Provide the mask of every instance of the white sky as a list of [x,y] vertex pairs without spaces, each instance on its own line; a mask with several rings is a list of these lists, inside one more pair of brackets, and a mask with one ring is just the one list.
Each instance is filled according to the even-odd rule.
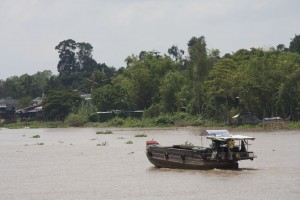
[[78,42],[89,42],[94,48],[93,57],[99,63],[103,63],[118,68],[125,65],[124,61],[126,57],[132,54],[138,54],[143,50],[147,51],[156,50],[162,53],[167,53],[167,49],[174,45],[186,51],[188,41],[194,36],[198,37],[204,34],[208,48],[220,49],[221,55],[234,52],[242,48],[247,49],[254,47],[275,47],[279,44],[285,44],[287,48],[295,34],[300,35],[300,0],[294,0],[105,0],[0,0],[0,79],[5,79],[15,75],[19,76],[26,73],[31,75],[44,70],[50,70],[57,75],[58,54],[54,47],[60,42],[67,39],[72,39]]

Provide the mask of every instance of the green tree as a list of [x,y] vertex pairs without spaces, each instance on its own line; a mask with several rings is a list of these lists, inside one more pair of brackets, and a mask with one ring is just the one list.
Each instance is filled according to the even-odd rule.
[[2,85],[2,91],[0,95],[1,98],[11,97],[12,98],[18,98],[22,95],[19,94],[19,90],[20,91],[18,82],[19,78],[18,76],[13,76],[9,78],[8,78],[4,81],[3,81],[1,85]]
[[46,98],[42,101],[43,110],[45,117],[49,120],[64,120],[67,115],[73,111],[75,112],[79,107],[81,105],[82,99],[77,92],[73,91],[69,91],[63,90],[62,91],[52,90],[47,94]]
[[172,47],[168,49],[169,56],[170,54],[176,61],[181,60],[184,54],[184,51],[181,49],[182,50],[178,49],[178,47],[174,45]]
[[295,35],[295,37],[291,40],[290,45],[289,47],[290,51],[298,53],[300,53],[300,35]]
[[114,78],[112,83],[123,91],[124,91],[123,102],[125,107],[129,110],[134,110],[138,109],[138,107],[135,101],[136,99],[136,94],[134,91],[134,86],[131,80],[127,77],[121,74]]
[[76,51],[77,46],[75,41],[71,39],[67,39],[69,40],[65,40],[59,43],[55,48],[58,51],[60,60],[59,60],[57,68],[59,73],[63,73],[70,74],[76,73],[79,71],[79,67],[76,58],[76,54],[75,49]]
[[157,99],[157,92],[156,94],[157,88],[158,90],[157,84],[151,76],[151,74],[150,70],[143,68],[139,68],[132,71],[131,72],[131,79],[133,87],[134,96],[133,97],[135,98],[134,101],[137,106],[138,104],[138,109],[144,109],[150,107],[153,102],[156,97]]
[[159,89],[161,82],[162,78],[170,71],[174,71],[180,67],[179,63],[173,61],[170,57],[165,55],[161,56],[158,52],[154,51],[146,52],[147,51],[142,51],[139,56],[131,56],[126,58],[127,66],[126,71],[125,69],[124,74],[131,82],[133,92],[131,94],[134,104],[137,109],[145,109],[149,108],[153,104],[158,104],[160,101],[159,93]]
[[121,110],[126,110],[127,108],[126,102],[124,100],[126,94],[123,88],[120,87],[116,85],[106,85],[102,87],[94,90],[93,89],[92,96],[92,100],[93,104],[97,107],[98,111],[102,111]]
[[94,82],[95,75],[92,74],[97,71],[104,73],[106,77],[106,79],[110,79],[114,76],[115,72],[115,68],[109,67],[104,63],[100,64],[95,61],[92,56],[93,48],[91,44],[83,42],[77,42],[71,39],[60,42],[55,48],[59,54],[60,59],[58,63],[58,68],[59,76],[57,80],[61,82],[63,86],[67,89],[74,89],[82,91],[80,92],[90,93],[92,88],[94,88],[96,82]]
[[38,72],[35,74],[31,76],[33,80],[32,85],[33,85],[32,96],[33,98],[38,97],[42,97],[43,95],[47,90],[47,86],[48,82],[52,75],[52,72],[49,70],[45,70],[41,72]]
[[209,72],[210,68],[210,67],[207,54],[205,38],[206,37],[202,36],[198,38],[197,37],[193,37],[189,40],[188,45],[189,58],[188,63],[188,71],[189,77],[192,81],[193,93],[195,94],[194,99],[194,100],[190,102],[190,103],[194,104],[189,106],[192,108],[192,113],[200,113],[204,103],[204,99],[203,98],[204,94],[202,90],[202,85]]
[[90,76],[97,68],[97,62],[92,58],[92,54],[93,48],[91,44],[82,42],[76,44],[77,50],[76,54],[77,56],[77,60],[79,67],[80,72],[81,72],[85,75]]
[[180,92],[181,92],[181,88],[185,85],[186,81],[184,75],[179,72],[169,72],[164,78],[160,87],[160,92],[161,104],[164,112],[175,112],[179,110],[181,108],[183,99],[181,99]]
[[237,67],[232,59],[224,58],[219,61],[215,64],[210,72],[209,77],[205,82],[205,86],[207,95],[207,101],[206,101],[208,113],[211,117],[222,119],[229,121],[230,120],[230,116],[229,112],[233,105],[234,99],[236,94],[235,93],[236,78],[234,77],[237,75],[236,71]]
[[300,54],[288,52],[284,52],[279,55],[275,67],[275,74],[278,86],[278,92],[273,96],[276,100],[276,109],[277,113],[284,117],[291,117],[291,119],[296,120],[300,120]]
[[239,67],[237,73],[238,73],[237,86],[236,90],[239,92],[240,102],[241,100],[241,105],[245,110],[253,112],[259,118],[271,116],[275,113],[275,103],[274,94],[279,90],[276,83],[277,81],[274,76],[274,65],[276,64],[277,56],[278,52],[273,49],[269,50],[258,49],[252,48],[251,50],[239,55],[233,55],[233,59],[239,59],[237,62]]

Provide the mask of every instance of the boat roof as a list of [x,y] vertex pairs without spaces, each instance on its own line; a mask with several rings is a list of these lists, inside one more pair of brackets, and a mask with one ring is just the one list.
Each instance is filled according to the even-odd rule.
[[234,135],[230,134],[228,130],[203,130],[200,135],[202,136],[206,136],[207,139],[223,141],[230,140],[228,139],[237,140],[253,140],[256,138],[242,135]]
[[228,130],[203,130],[200,135],[203,136],[222,136],[226,137],[224,136],[229,136],[231,135]]

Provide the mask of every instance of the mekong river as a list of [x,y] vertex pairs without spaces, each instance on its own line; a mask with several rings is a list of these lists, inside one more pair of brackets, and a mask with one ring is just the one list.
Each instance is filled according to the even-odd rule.
[[[266,199],[300,199],[300,131],[248,132],[232,132],[238,134],[252,136],[256,138],[249,147],[258,157],[252,161],[240,161],[240,170],[190,170],[158,169],[151,165],[145,154],[145,141],[153,138],[163,145],[183,144],[187,141],[197,145],[201,145],[200,128],[148,129],[110,129],[114,134],[96,134],[97,131],[104,131],[108,129],[86,128],[48,129],[0,129],[0,200],[20,199],[25,200],[74,200],[111,199],[121,200],[146,199],[152,200],[167,199],[189,200],[218,199],[242,200],[247,199],[251,200]],[[138,134],[146,134],[148,137],[134,137]],[[209,145],[209,141],[204,140],[202,145]],[[37,135],[41,136],[38,138],[32,138]]]

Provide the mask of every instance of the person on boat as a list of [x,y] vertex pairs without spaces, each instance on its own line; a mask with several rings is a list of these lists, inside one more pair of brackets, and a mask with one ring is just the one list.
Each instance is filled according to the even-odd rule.
[[229,160],[232,160],[233,159],[232,156],[233,149],[235,144],[234,140],[230,139],[227,141],[228,149],[228,156]]
[[241,148],[240,152],[246,152],[245,141],[243,139],[241,143]]

